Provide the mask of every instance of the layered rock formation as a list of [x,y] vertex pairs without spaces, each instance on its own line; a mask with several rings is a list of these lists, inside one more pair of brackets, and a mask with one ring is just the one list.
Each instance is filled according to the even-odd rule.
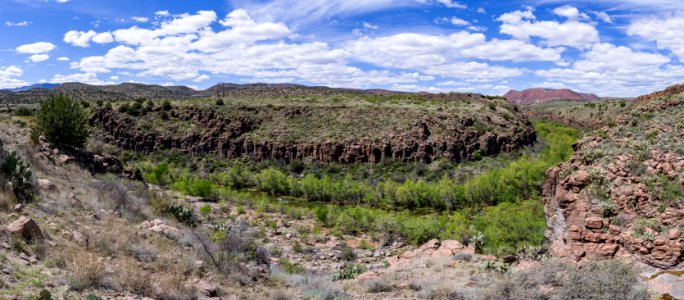
[[578,93],[569,89],[555,89],[533,88],[531,89],[527,89],[522,91],[512,90],[505,94],[504,97],[515,104],[527,104],[540,103],[555,100],[587,100],[591,101],[595,100],[599,100],[599,96],[592,94]]
[[415,109],[388,107],[303,106],[227,106],[223,108],[194,106],[185,106],[174,109],[164,126],[157,126],[162,111],[158,108],[140,119],[111,110],[95,109],[90,124],[103,130],[104,139],[122,148],[146,152],[168,149],[175,149],[192,154],[214,154],[226,157],[245,157],[261,160],[289,161],[308,158],[318,161],[347,163],[362,162],[374,163],[391,160],[428,162],[442,157],[455,161],[467,160],[477,156],[493,155],[503,151],[510,151],[534,142],[537,136],[530,122],[513,107],[501,108],[502,114],[492,111],[482,114],[458,115],[456,111],[427,111]]
[[600,128],[594,136],[589,136],[575,145],[575,152],[570,160],[548,171],[544,188],[545,204],[548,225],[547,237],[551,243],[550,251],[553,255],[579,261],[595,259],[624,258],[635,259],[660,268],[669,268],[682,265],[684,241],[681,234],[684,223],[684,157],[682,121],[684,117],[684,96],[678,88],[645,96],[626,114],[617,119],[617,126]]

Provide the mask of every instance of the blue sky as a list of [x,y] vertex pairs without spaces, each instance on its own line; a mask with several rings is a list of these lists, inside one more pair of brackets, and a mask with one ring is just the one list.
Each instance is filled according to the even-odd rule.
[[605,0],[583,1],[541,0],[508,1],[404,0],[312,0],[306,1],[284,0],[175,1],[132,0],[102,1],[80,0],[0,0],[0,89],[42,82],[81,82],[95,84],[133,82],[189,86],[202,89],[219,82],[291,82],[312,85],[439,92],[457,91],[502,94],[508,90],[533,87],[566,88],[608,96],[635,96],[653,91],[684,80],[684,0]]

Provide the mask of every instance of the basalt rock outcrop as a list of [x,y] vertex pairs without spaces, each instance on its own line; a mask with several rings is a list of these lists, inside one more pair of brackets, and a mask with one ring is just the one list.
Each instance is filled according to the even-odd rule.
[[122,148],[144,152],[174,149],[191,154],[213,154],[228,158],[245,157],[260,160],[288,161],[306,159],[318,161],[347,163],[364,162],[374,163],[391,160],[428,162],[440,158],[460,161],[516,149],[535,142],[536,133],[528,120],[511,106],[506,120],[498,113],[493,113],[469,116],[460,116],[448,111],[427,112],[413,109],[330,106],[234,106],[221,108],[197,106],[181,106],[169,113],[169,120],[159,122],[159,116],[167,113],[158,108],[141,117],[135,117],[112,110],[94,109],[90,125],[100,129],[103,139]]
[[684,96],[678,88],[645,96],[627,113],[617,118],[617,125],[613,127],[604,127],[574,145],[575,152],[570,160],[547,172],[547,180],[544,187],[545,207],[548,227],[546,235],[551,244],[550,251],[553,255],[580,262],[595,259],[625,258],[640,261],[659,268],[682,267],[684,259],[684,239],[682,233],[684,226],[684,134],[682,122],[684,118]]

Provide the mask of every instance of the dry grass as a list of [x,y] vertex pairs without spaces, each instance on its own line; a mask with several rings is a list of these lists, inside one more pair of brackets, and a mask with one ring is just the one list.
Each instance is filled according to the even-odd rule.
[[118,261],[116,271],[116,281],[119,289],[123,291],[128,291],[140,296],[150,297],[154,295],[154,282],[148,271],[143,270],[134,260],[129,258],[125,258]]
[[154,279],[157,284],[156,298],[171,300],[177,300],[196,299],[197,297],[195,288],[187,282],[187,271],[184,267],[177,265],[169,264],[165,273],[157,274]]
[[104,259],[90,252],[85,251],[81,249],[75,248],[68,253],[67,267],[70,272],[68,279],[70,289],[78,291],[93,288],[99,288],[104,284],[106,273],[106,263]]

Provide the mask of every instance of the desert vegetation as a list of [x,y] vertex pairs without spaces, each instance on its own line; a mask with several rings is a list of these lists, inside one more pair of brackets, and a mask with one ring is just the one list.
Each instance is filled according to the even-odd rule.
[[[585,163],[610,164],[609,156],[632,155],[646,164],[653,156],[646,145],[656,145],[663,151],[677,153],[676,146],[660,142],[660,138],[678,139],[676,131],[650,129],[638,122],[664,118],[676,124],[678,115],[635,114],[593,133],[598,147],[579,156],[573,151],[585,130],[543,119],[527,123],[516,107],[499,98],[474,95],[379,95],[335,93],[314,96],[244,97],[179,101],[139,97],[118,101],[85,104],[57,94],[42,103],[35,114],[21,113],[2,120],[1,141],[12,140],[0,148],[1,188],[0,222],[24,225],[22,231],[0,235],[0,262],[9,267],[0,276],[0,297],[15,295],[25,298],[91,298],[121,296],[179,299],[237,296],[241,298],[306,299],[406,298],[435,299],[649,299],[635,267],[619,262],[590,263],[580,267],[550,259],[545,232],[548,226],[543,189],[548,170],[575,157]],[[131,133],[149,132],[145,139],[159,138],[157,134],[177,131],[194,138],[186,140],[213,150],[210,128],[250,128],[244,134],[259,141],[275,140],[284,145],[294,141],[342,140],[356,130],[380,130],[352,134],[356,140],[381,143],[376,137],[394,129],[361,122],[352,115],[370,114],[379,106],[406,118],[393,124],[423,140],[455,130],[507,138],[512,136],[497,123],[512,122],[533,133],[537,141],[531,144],[492,152],[480,144],[459,158],[437,155],[421,159],[342,160],[330,161],[313,157],[229,155],[207,151],[190,151],[173,139],[161,148],[118,143],[112,129],[134,141],[145,135],[126,136]],[[644,190],[663,202],[655,211],[664,213],[680,199],[681,185],[666,174],[651,174],[649,167],[637,164],[625,166],[643,177]],[[601,216],[609,219],[605,233],[627,222],[614,202],[606,174],[592,169],[587,190]],[[655,243],[660,233],[674,229],[655,218],[646,216],[634,222],[633,237]],[[415,119],[442,114],[457,114],[465,127],[415,125]],[[628,147],[609,147],[609,138],[621,133],[622,125],[641,128]],[[328,133],[320,124],[334,119],[342,126]],[[101,122],[123,120],[132,126],[111,128]],[[578,178],[578,171],[572,170],[557,176]],[[50,128],[72,128],[68,136]],[[51,110],[61,102],[70,110]]]
[[[539,196],[545,170],[552,165],[567,159],[572,152],[571,146],[578,134],[576,130],[545,122],[537,122],[536,128],[545,146],[537,153],[519,152],[511,162],[503,162],[493,158],[488,162],[474,162],[466,166],[440,162],[431,165],[419,164],[408,166],[393,164],[373,166],[371,170],[368,165],[340,166],[304,162],[282,165],[266,162],[239,161],[227,164],[220,161],[206,160],[198,164],[187,162],[187,157],[181,154],[154,163],[147,160],[137,162],[145,179],[150,183],[162,185],[192,196],[231,202],[255,202],[276,207],[289,205],[277,202],[277,197],[286,197],[291,203],[312,202],[314,206],[304,204],[292,208],[314,214],[321,225],[331,228],[342,234],[375,233],[385,240],[400,238],[414,244],[421,244],[432,238],[455,239],[468,243],[472,240],[478,243],[479,249],[488,253],[515,253],[524,246],[541,246],[545,224]],[[181,166],[193,164],[200,168],[193,170]],[[392,180],[392,176],[399,177],[398,181]],[[248,191],[255,189],[263,194]]]
[[50,95],[46,100],[41,103],[36,116],[36,126],[32,134],[36,137],[43,134],[47,140],[59,146],[69,146],[80,147],[84,146],[88,135],[88,117],[82,106],[71,98],[63,94]]

